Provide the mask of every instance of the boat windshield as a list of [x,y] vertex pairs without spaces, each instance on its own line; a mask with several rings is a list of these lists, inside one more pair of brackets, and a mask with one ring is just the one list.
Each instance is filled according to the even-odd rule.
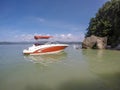
[[36,46],[42,45],[43,44],[37,43],[33,44]]
[[58,42],[56,41],[50,41],[45,44],[58,44]]

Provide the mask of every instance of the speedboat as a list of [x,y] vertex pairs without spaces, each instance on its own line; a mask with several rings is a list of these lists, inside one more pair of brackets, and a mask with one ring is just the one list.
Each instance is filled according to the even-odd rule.
[[[55,42],[50,41],[42,45],[38,44],[34,44],[30,47],[28,49],[24,49],[23,52],[23,54],[32,55],[37,55],[46,54],[50,54],[57,53],[62,51],[67,47],[70,45],[66,44],[60,44],[56,42]],[[34,37],[36,40],[41,39],[48,39],[53,37],[51,36],[34,36]]]

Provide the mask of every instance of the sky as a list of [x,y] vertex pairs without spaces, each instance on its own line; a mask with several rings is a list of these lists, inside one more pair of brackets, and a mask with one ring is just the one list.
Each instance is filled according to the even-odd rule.
[[107,0],[0,0],[0,42],[3,41],[10,41],[14,42],[25,41],[33,41],[34,39],[34,35],[51,35],[53,36],[55,40],[62,41],[83,41],[86,31],[87,28],[89,24],[90,18],[94,17],[98,10]]

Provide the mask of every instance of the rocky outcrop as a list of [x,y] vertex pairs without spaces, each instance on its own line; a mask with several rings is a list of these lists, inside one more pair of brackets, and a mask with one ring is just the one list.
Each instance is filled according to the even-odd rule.
[[105,49],[107,45],[107,37],[99,37],[92,35],[92,36],[85,38],[82,44],[82,48],[89,49],[87,48],[92,48]]
[[100,49],[105,49],[107,45],[107,37],[97,37],[97,48]]
[[117,50],[120,50],[120,44],[118,45],[113,49]]
[[82,43],[82,48],[88,49],[89,48],[94,48],[92,47],[96,44],[97,40],[97,37],[92,35],[93,36],[85,38],[83,42]]

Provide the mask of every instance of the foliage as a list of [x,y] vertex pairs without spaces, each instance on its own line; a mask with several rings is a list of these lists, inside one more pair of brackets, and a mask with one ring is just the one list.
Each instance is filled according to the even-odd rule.
[[111,45],[120,43],[120,0],[110,0],[112,1],[108,1],[101,7],[103,8],[100,8],[96,14],[96,16],[92,18],[91,19],[89,25],[87,29],[86,37],[93,35],[95,35],[101,37],[106,37],[104,36],[108,37],[108,44]]

